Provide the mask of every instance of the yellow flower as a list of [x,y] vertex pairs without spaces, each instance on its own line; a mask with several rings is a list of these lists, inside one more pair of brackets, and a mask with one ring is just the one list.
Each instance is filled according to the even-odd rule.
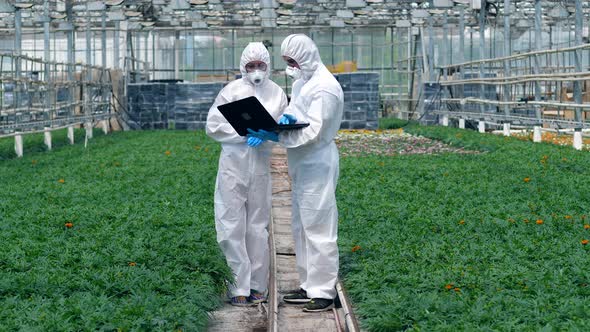
[[461,220],[457,223],[461,225],[465,224],[465,221],[464,220]]
[[128,265],[132,267],[137,265],[136,262],[129,262]]
[[65,180],[62,178],[63,179],[59,179],[58,182],[63,184],[64,182],[65,184]]
[[168,157],[169,156],[171,155],[171,152],[168,150],[166,150],[165,153]]
[[563,218],[568,219],[572,219],[572,216],[570,215],[565,215],[565,217]]
[[584,229],[590,229],[590,225],[589,224],[585,224],[584,227]]
[[526,183],[530,182],[530,178],[528,177],[526,177],[522,180]]

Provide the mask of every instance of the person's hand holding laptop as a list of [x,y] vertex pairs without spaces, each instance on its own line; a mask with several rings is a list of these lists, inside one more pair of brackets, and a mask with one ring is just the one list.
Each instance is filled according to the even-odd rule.
[[266,110],[256,97],[253,96],[218,106],[218,109],[240,136],[249,136],[248,144],[252,146],[256,146],[260,144],[265,140],[278,141],[278,132],[284,130],[291,130],[303,128],[309,126],[309,123],[296,123],[296,119],[293,115],[287,114],[283,115],[278,124]]

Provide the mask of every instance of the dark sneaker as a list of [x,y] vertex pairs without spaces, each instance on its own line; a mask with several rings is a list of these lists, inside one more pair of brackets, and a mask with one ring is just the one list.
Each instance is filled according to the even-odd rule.
[[230,300],[231,305],[235,306],[242,307],[252,306],[252,303],[248,302],[248,297],[244,296],[235,296],[237,297],[232,297]]
[[304,305],[303,311],[308,312],[319,312],[331,310],[334,306],[334,302],[332,299],[314,298]]
[[284,296],[283,299],[285,302],[290,303],[301,304],[309,302],[311,299],[307,297],[307,294],[305,290],[301,289],[291,293]]
[[267,300],[266,292],[260,292],[256,290],[252,289],[250,292],[250,296],[248,298],[248,302],[256,304],[266,302]]

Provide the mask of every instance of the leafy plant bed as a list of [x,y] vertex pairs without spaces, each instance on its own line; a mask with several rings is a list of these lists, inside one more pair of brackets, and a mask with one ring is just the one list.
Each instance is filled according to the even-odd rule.
[[[81,137],[74,146],[63,146],[50,152],[26,152],[24,157],[0,161],[0,284],[0,326],[7,330],[47,331],[116,330],[169,331],[181,329],[187,331],[204,330],[208,319],[207,313],[219,305],[219,296],[230,273],[216,242],[213,215],[213,194],[219,147],[202,132],[159,131],[155,132],[119,132],[90,140],[85,150]],[[2,139],[0,147],[12,146],[14,139]]]
[[371,331],[419,330],[428,331],[485,330],[590,330],[590,277],[586,267],[590,265],[590,173],[586,170],[590,162],[590,153],[544,143],[535,143],[459,129],[410,125],[404,131],[442,141],[453,146],[489,152],[477,154],[455,154],[367,155],[341,158],[341,174],[337,194],[340,217],[339,239],[342,275],[364,327]]

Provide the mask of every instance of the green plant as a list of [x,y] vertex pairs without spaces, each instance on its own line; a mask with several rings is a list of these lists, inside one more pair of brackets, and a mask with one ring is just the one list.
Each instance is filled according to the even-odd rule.
[[[219,147],[205,136],[204,132],[159,131],[155,132],[118,132],[90,140],[86,149],[81,138],[75,146],[62,146],[50,152],[29,151],[23,158],[0,160],[0,244],[0,327],[9,330],[73,331],[78,330],[136,330],[169,331],[181,328],[188,331],[205,329],[209,312],[219,305],[225,282],[231,275],[216,242],[213,215],[213,193]],[[11,146],[11,140],[0,140],[0,146]]]
[[346,286],[364,326],[371,331],[420,330],[587,330],[590,326],[587,299],[590,294],[590,280],[584,268],[590,263],[589,248],[585,239],[590,239],[588,215],[590,176],[584,166],[590,164],[590,155],[567,147],[535,143],[451,128],[408,126],[404,131],[444,141],[458,147],[466,147],[486,152],[478,154],[449,154],[346,157],[341,159],[341,174],[337,194],[340,217],[339,241],[342,273]]

